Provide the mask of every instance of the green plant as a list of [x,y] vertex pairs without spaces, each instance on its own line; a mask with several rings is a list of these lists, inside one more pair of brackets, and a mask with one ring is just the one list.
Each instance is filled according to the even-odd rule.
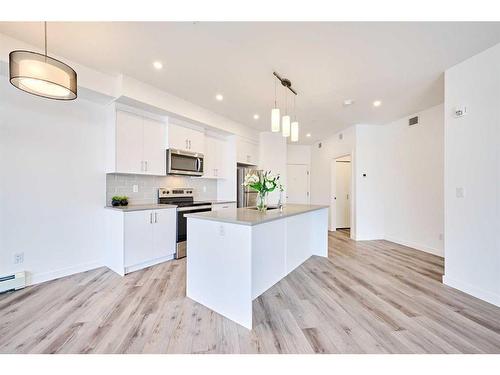
[[126,200],[129,198],[126,196],[114,196],[113,195],[112,200],[120,201],[122,200]]

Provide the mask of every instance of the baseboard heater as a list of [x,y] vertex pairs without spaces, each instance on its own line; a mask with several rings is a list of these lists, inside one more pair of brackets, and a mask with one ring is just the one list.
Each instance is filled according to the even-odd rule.
[[26,286],[26,273],[23,271],[14,274],[0,277],[0,293],[21,289]]

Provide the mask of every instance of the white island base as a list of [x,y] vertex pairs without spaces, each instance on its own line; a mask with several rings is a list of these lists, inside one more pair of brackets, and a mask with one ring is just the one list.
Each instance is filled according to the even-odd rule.
[[192,299],[247,328],[252,330],[252,301],[313,255],[328,257],[328,208],[324,206],[300,205],[286,205],[282,213],[276,210],[261,213],[245,208],[236,209],[221,213],[211,212],[188,215],[187,272],[187,296]]

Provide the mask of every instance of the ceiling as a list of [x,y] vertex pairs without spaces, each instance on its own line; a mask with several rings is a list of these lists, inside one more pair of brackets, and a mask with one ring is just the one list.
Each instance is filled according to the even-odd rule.
[[[452,22],[423,23],[315,22],[183,22],[50,22],[48,26],[48,52],[65,57],[106,73],[122,73],[152,85],[246,125],[262,130],[270,130],[270,110],[273,106],[275,82],[272,72],[276,71],[291,80],[299,95],[296,99],[297,117],[301,125],[301,143],[308,143],[325,137],[354,124],[383,124],[440,103],[443,99],[444,70],[467,58],[500,42],[500,23]],[[0,32],[42,48],[44,26],[40,23],[0,22]],[[283,109],[284,88],[278,85],[279,103]],[[163,69],[157,70],[152,66],[153,61],[162,61]],[[343,104],[344,99],[354,99],[354,104],[345,108]],[[372,105],[374,100],[382,100],[382,105],[376,108]],[[214,96],[219,93],[223,95],[223,101],[217,101]],[[253,114],[260,114],[259,120],[254,120]],[[305,137],[306,132],[313,135],[309,138]]]

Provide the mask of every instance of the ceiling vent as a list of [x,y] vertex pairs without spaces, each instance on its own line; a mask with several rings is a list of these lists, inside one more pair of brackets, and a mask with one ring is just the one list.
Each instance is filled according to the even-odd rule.
[[339,141],[340,140],[343,140],[343,133],[340,133],[338,136]]
[[420,117],[416,116],[409,119],[409,126],[417,125],[419,122],[419,118]]

